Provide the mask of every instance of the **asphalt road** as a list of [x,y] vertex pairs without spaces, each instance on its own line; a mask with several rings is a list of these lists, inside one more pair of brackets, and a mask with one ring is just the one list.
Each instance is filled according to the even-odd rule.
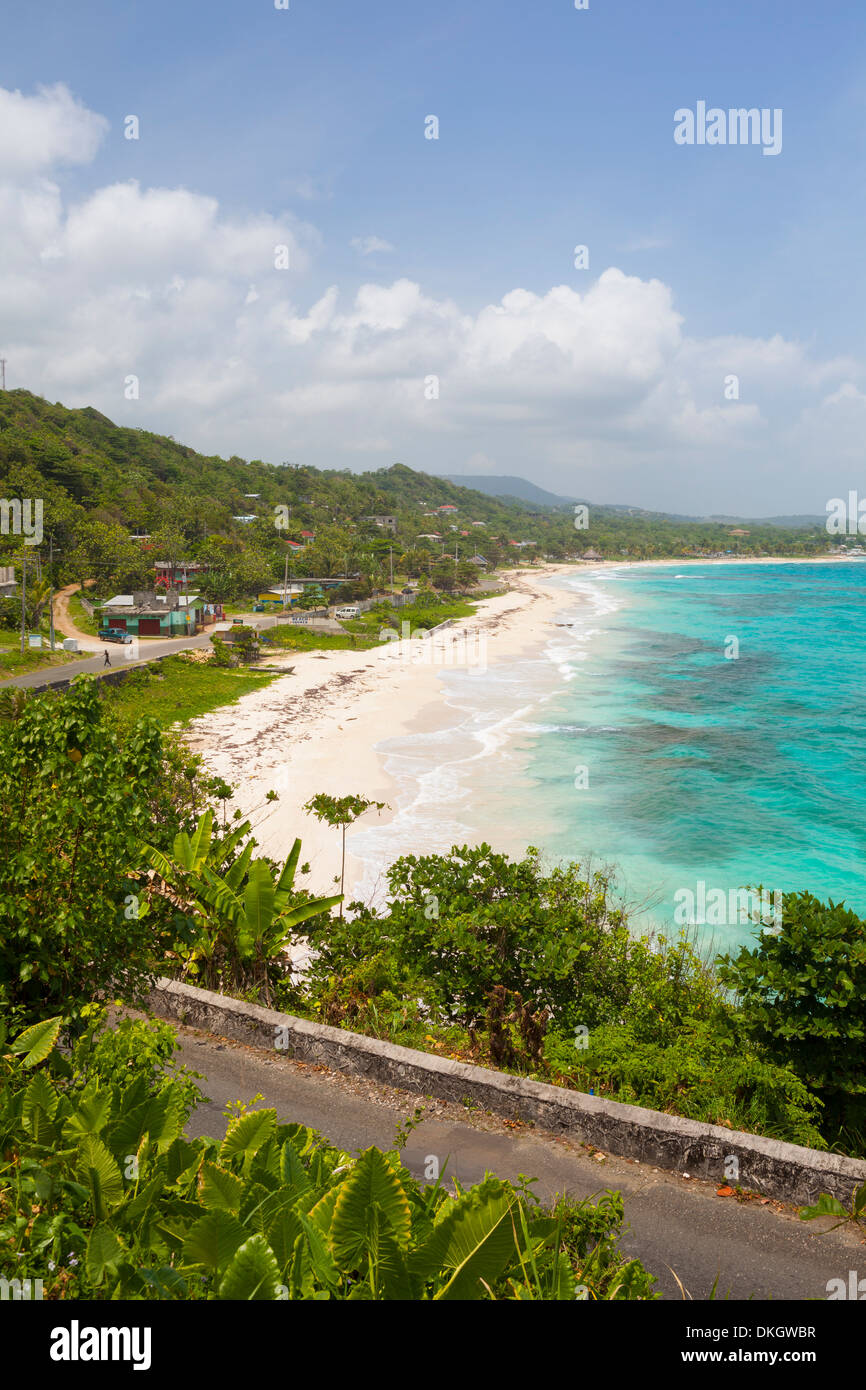
[[[157,657],[190,649],[202,648],[211,649],[210,635],[216,629],[212,628],[206,633],[187,638],[160,639],[150,638],[138,640],[136,659],[131,659],[125,654],[136,649],[129,644],[100,642],[99,638],[91,637],[87,640],[100,650],[97,655],[53,667],[47,667],[19,676],[0,681],[0,688],[30,688],[54,684],[84,673],[99,674],[110,669],[105,666],[103,652],[108,651],[112,669],[129,669],[145,664]],[[243,614],[244,621],[261,629],[277,626],[277,618]],[[58,636],[57,647],[62,648],[62,638]]]
[[[429,1103],[428,1117],[411,1133],[403,1160],[416,1177],[422,1178],[429,1155],[437,1156],[442,1170],[466,1184],[480,1181],[487,1170],[510,1180],[522,1174],[539,1179],[532,1189],[544,1200],[564,1191],[582,1198],[613,1187],[623,1191],[628,1228],[621,1245],[627,1253],[640,1258],[667,1298],[682,1298],[673,1270],[692,1300],[706,1300],[718,1278],[717,1299],[825,1300],[828,1279],[847,1278],[851,1268],[866,1276],[866,1244],[846,1232],[817,1229],[818,1222],[802,1223],[793,1209],[715,1196],[715,1185],[666,1173],[633,1161],[607,1156],[600,1160],[564,1137],[510,1126],[501,1120],[438,1101]],[[397,1125],[425,1101],[417,1095],[303,1064],[192,1029],[179,1028],[180,1060],[205,1075],[201,1086],[211,1101],[198,1107],[187,1128],[190,1135],[224,1136],[226,1121],[222,1112],[228,1102],[264,1096],[260,1104],[276,1107],[281,1122],[301,1122],[318,1130],[339,1147],[351,1152],[374,1144],[385,1149],[393,1145]]]

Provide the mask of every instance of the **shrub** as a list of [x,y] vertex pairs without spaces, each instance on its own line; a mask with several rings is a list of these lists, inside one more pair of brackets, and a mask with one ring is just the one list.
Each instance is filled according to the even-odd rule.
[[403,1166],[399,1152],[370,1148],[355,1157],[331,1146],[304,1125],[278,1123],[276,1110],[239,1108],[222,1139],[182,1137],[186,1103],[182,1081],[171,1079],[154,1095],[150,1062],[139,1072],[132,1057],[124,1085],[115,1080],[119,1057],[101,1053],[102,1070],[83,1078],[54,1048],[61,1021],[57,1017],[18,1037],[1,1063],[0,1132],[4,1185],[0,1206],[0,1273],[19,1279],[42,1278],[49,1298],[274,1300],[281,1299],[423,1300],[488,1299],[651,1299],[653,1281],[637,1260],[626,1261],[616,1246],[622,1223],[622,1199],[610,1192],[599,1204],[564,1202],[547,1215],[526,1189],[492,1177],[451,1197],[440,1182],[422,1187]]

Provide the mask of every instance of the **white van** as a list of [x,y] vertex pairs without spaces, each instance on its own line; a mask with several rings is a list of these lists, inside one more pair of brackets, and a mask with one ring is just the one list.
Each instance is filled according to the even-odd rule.
[[336,620],[355,619],[360,618],[360,609],[356,606],[342,606],[335,609],[335,616]]

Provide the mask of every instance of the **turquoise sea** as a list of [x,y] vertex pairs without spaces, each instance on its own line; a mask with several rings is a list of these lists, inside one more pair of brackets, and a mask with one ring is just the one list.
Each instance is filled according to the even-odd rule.
[[[485,672],[445,673],[449,711],[446,727],[385,743],[388,768],[401,787],[400,813],[389,828],[359,833],[352,852],[386,857],[483,839],[514,852],[534,843],[551,856],[618,865],[620,889],[641,921],[672,929],[677,890],[732,890],[759,883],[781,893],[801,888],[866,911],[866,563],[631,566],[585,571],[551,582],[575,595],[540,654],[493,665]],[[722,948],[750,939],[753,928],[733,918],[698,930]]]

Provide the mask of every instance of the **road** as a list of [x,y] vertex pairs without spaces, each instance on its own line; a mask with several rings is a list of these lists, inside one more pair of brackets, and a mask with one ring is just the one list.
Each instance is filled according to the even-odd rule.
[[298,1062],[193,1029],[178,1027],[179,1059],[203,1074],[202,1088],[211,1101],[195,1110],[187,1133],[223,1138],[226,1123],[223,1112],[227,1102],[264,1096],[260,1104],[276,1107],[280,1121],[307,1123],[347,1152],[369,1146],[392,1147],[397,1126],[420,1104],[428,1105],[428,1114],[410,1136],[403,1160],[416,1177],[423,1177],[429,1155],[437,1156],[441,1168],[464,1184],[480,1181],[487,1170],[512,1180],[522,1174],[539,1179],[532,1189],[544,1200],[564,1191],[583,1198],[613,1187],[623,1191],[628,1230],[621,1243],[627,1254],[640,1257],[667,1298],[682,1298],[673,1270],[693,1300],[706,1300],[717,1277],[719,1299],[825,1300],[828,1279],[848,1277],[849,1268],[866,1273],[866,1245],[848,1232],[820,1230],[817,1222],[802,1223],[791,1207],[715,1196],[715,1185],[656,1170],[636,1162],[605,1155],[601,1160],[562,1136],[543,1133],[446,1102],[421,1100],[417,1095]]
[[[77,639],[81,648],[93,654],[76,661],[31,671],[26,674],[0,681],[0,688],[30,688],[59,683],[84,673],[98,674],[106,670],[104,653],[108,651],[112,669],[129,669],[158,657],[185,650],[211,647],[210,633],[220,629],[216,627],[196,636],[164,639],[156,638],[137,639],[133,644],[106,643],[76,627],[68,611],[69,597],[81,587],[76,583],[59,590],[55,598],[54,612],[58,646],[62,645],[61,633]],[[243,621],[259,628],[268,628],[277,625],[277,618],[253,614],[242,614]]]

